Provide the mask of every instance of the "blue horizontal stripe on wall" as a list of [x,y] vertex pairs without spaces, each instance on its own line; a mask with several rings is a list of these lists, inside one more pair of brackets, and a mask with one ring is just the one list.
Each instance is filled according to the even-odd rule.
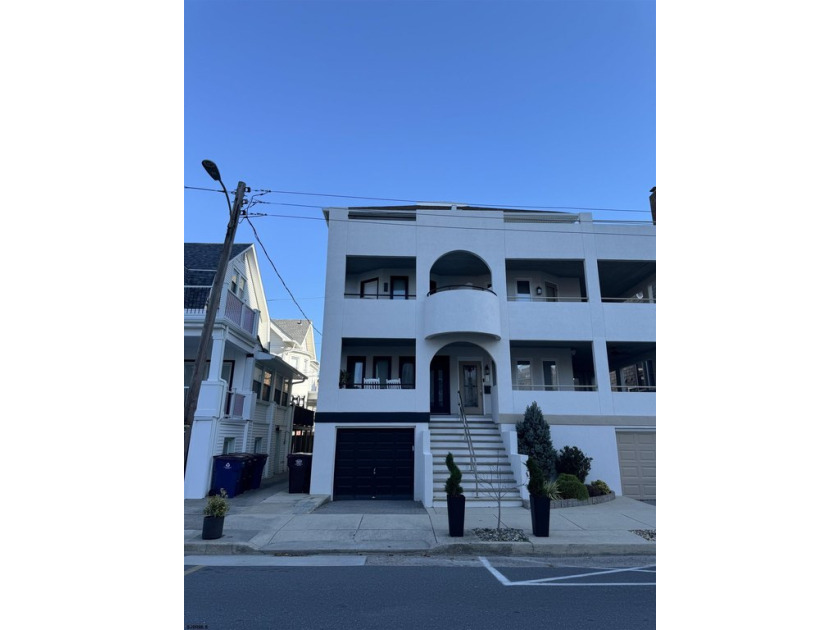
[[428,423],[431,415],[427,412],[373,413],[355,412],[351,413],[333,412],[316,412],[315,421],[316,427],[318,423]]

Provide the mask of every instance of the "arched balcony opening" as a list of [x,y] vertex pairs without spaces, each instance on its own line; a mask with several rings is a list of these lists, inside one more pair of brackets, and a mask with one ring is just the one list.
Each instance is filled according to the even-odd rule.
[[453,251],[442,256],[435,262],[430,271],[429,295],[444,291],[457,290],[470,290],[487,291],[495,294],[492,289],[492,275],[488,266],[481,258],[467,251]]

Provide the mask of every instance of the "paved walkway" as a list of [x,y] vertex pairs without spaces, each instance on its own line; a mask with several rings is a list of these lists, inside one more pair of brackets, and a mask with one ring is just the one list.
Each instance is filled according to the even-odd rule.
[[426,508],[416,501],[346,501],[330,502],[327,496],[289,493],[287,479],[278,477],[263,481],[262,487],[230,498],[231,509],[225,519],[222,539],[201,540],[204,500],[185,500],[184,554],[259,554],[290,555],[350,553],[384,553],[526,555],[655,555],[655,544],[634,531],[655,530],[656,506],[623,497],[601,504],[551,510],[549,537],[536,537],[532,534],[529,509],[523,508],[501,508],[502,527],[522,529],[530,542],[484,542],[472,532],[477,528],[497,528],[497,508],[467,508],[463,537],[449,537],[446,508]]

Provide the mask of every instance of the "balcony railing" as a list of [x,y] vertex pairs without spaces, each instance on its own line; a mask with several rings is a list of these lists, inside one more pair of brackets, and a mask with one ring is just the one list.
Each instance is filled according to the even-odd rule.
[[589,298],[578,296],[556,296],[552,297],[538,296],[525,296],[509,295],[506,299],[510,302],[587,302]]
[[[224,319],[236,325],[252,335],[256,335],[256,328],[259,317],[259,311],[250,308],[234,293],[227,291],[223,310],[221,314]],[[209,296],[210,287],[186,286],[184,297],[184,309],[185,315],[199,316],[205,313]]]
[[634,296],[630,297],[602,297],[601,302],[624,303],[649,303],[656,304],[656,298],[641,297]]
[[373,293],[363,293],[355,292],[353,293],[344,293],[344,298],[367,299],[400,300],[412,300],[416,299],[416,294],[396,294],[392,295],[386,292],[380,293],[379,292]]
[[485,291],[497,295],[491,288],[487,288],[470,284],[464,284],[462,285],[451,285],[439,286],[427,293],[427,297],[437,293],[455,290],[468,290]]
[[246,396],[243,394],[235,390],[231,390],[227,392],[226,399],[224,417],[231,419],[243,419],[245,402]]
[[611,390],[615,392],[656,392],[656,386],[623,385],[612,385]]
[[516,384],[511,387],[515,391],[597,391],[597,386],[593,385],[526,385]]
[[365,378],[363,383],[348,383],[346,389],[353,389],[380,390],[387,390],[414,389],[414,383],[402,383],[400,379],[387,379],[383,382],[381,379],[375,378]]

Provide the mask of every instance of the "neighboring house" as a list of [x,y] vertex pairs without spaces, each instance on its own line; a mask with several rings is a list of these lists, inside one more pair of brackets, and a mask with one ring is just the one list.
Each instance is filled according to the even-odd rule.
[[[185,498],[204,498],[211,486],[214,455],[240,452],[268,454],[262,476],[267,477],[286,471],[291,439],[291,382],[305,379],[304,375],[265,348],[270,336],[270,321],[254,247],[250,244],[234,244],[230,256],[207,359],[193,423],[184,483]],[[222,244],[184,243],[184,378],[185,398],[192,377],[211,287],[223,248]]]
[[640,499],[655,499],[655,327],[656,247],[654,225],[593,223],[591,215],[483,208],[445,204],[426,205],[324,209],[329,231],[318,417],[310,492],[338,498],[407,498],[438,506],[444,501],[445,455],[451,449],[463,471],[465,492],[474,505],[493,505],[486,481],[493,478],[515,505],[527,497],[523,457],[517,454],[515,427],[530,403],[537,402],[550,426],[554,447],[577,446],[593,459],[588,480],[603,479],[617,493]]
[[317,359],[314,337],[314,328],[311,320],[301,319],[271,319],[272,331],[270,349],[274,354],[279,354],[284,361],[306,376],[306,381],[293,383],[291,394],[295,404],[310,410],[314,411],[317,405],[320,363]]

